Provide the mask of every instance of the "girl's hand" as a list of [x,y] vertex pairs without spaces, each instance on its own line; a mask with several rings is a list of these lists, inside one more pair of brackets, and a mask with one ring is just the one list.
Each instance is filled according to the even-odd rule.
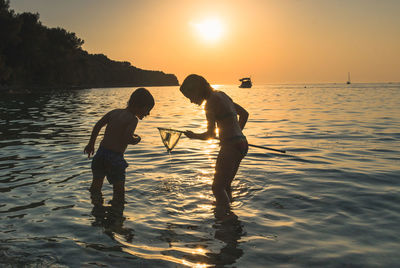
[[187,136],[187,137],[192,139],[193,138],[195,137],[195,133],[191,132],[193,131],[188,130],[183,133]]
[[130,144],[134,145],[138,144],[141,140],[140,136],[135,134],[132,136],[131,144],[130,142]]
[[90,156],[94,154],[94,145],[89,143],[84,149],[84,154],[88,154],[88,158],[90,158]]

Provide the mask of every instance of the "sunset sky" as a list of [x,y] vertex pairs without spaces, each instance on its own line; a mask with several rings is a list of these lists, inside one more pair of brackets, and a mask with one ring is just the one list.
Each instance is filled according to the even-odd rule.
[[276,83],[346,82],[349,71],[353,82],[383,82],[400,81],[400,1],[396,0],[235,0],[226,1],[156,0],[11,0],[10,5],[17,13],[26,12],[38,12],[43,24],[49,27],[61,27],[76,34],[85,41],[84,49],[91,53],[103,53],[113,60],[128,61],[138,68],[162,71],[175,74],[181,83],[187,74],[196,73],[203,75],[213,84],[237,84],[240,77],[251,76],[255,84]]

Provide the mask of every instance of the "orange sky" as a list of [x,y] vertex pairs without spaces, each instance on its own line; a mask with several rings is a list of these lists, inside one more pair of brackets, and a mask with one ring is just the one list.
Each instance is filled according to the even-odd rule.
[[[400,81],[400,0],[350,0],[346,1],[304,0],[241,0],[219,1],[163,0],[67,0],[10,0],[11,8],[18,12],[38,12],[43,24],[50,27],[59,26],[75,33],[85,41],[84,49],[91,53],[103,53],[113,60],[130,61],[134,66],[145,69],[157,70],[177,74],[180,83],[188,73],[197,73],[203,75],[212,83],[229,84],[237,84],[240,77],[251,76],[255,84],[280,83],[345,82],[350,71],[353,82],[381,82]],[[215,40],[209,40],[200,33],[198,28],[207,18],[219,22],[213,29],[202,29],[210,34],[220,26],[220,35],[216,34]]]

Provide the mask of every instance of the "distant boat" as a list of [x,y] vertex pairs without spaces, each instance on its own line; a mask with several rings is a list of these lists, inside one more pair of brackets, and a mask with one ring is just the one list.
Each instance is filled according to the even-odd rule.
[[347,84],[351,84],[350,75],[350,73],[348,73],[348,77]]
[[241,82],[241,86],[240,84],[239,88],[251,88],[252,86],[251,78],[249,77],[245,77],[247,78],[242,78],[238,80]]

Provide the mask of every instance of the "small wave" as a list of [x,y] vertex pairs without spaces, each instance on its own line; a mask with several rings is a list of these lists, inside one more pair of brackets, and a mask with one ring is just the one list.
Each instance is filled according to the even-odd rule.
[[19,211],[27,209],[35,208],[37,207],[44,206],[45,204],[45,200],[41,200],[43,201],[31,203],[27,205],[18,206],[7,209],[9,210],[4,211],[0,211],[0,213],[6,213]]

